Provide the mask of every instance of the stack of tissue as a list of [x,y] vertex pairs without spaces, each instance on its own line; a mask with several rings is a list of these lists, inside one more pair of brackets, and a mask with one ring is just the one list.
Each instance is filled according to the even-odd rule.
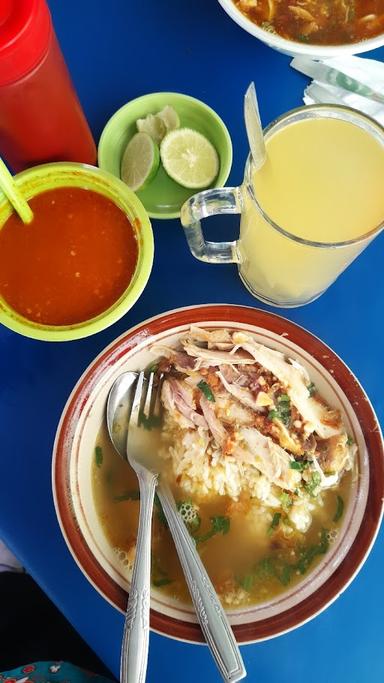
[[305,57],[295,57],[291,63],[292,67],[313,79],[310,85],[305,89],[303,98],[304,104],[314,104],[323,103],[344,105],[357,109],[377,120],[380,124],[384,126],[384,63],[373,60],[352,56],[336,58],[315,60]]

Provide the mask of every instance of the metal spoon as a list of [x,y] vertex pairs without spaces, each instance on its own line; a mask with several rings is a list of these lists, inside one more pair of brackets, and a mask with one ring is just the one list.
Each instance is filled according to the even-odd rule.
[[154,373],[150,374],[147,381],[142,371],[139,376],[134,373],[128,373],[124,379],[135,386],[135,390],[130,411],[128,428],[125,432],[126,444],[120,454],[131,466],[137,475],[140,492],[140,509],[135,558],[125,619],[121,652],[120,677],[121,683],[144,683],[145,679],[148,659],[149,637],[151,552],[151,534],[153,503],[158,477],[157,469],[151,467],[156,451],[156,438],[153,431],[146,429],[146,424],[157,422],[160,426],[160,385],[153,390]]
[[[200,625],[212,654],[224,680],[229,683],[235,683],[246,676],[246,672],[240,652],[228,620],[213,586],[182,518],[178,512],[172,493],[165,481],[160,477],[157,488],[157,492],[175,544]],[[117,452],[125,459],[128,426],[132,400],[132,386],[137,375],[131,372],[121,374],[114,383],[110,391],[107,404],[107,423],[109,435]]]
[[260,118],[256,91],[254,82],[251,82],[244,96],[244,116],[248,140],[255,170],[261,169],[266,159],[266,150],[262,127]]

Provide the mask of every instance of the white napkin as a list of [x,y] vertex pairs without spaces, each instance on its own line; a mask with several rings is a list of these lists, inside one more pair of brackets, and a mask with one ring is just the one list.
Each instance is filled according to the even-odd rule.
[[314,60],[306,57],[295,57],[291,63],[292,67],[313,79],[311,83],[304,91],[303,100],[305,104],[329,103],[345,105],[359,110],[376,119],[380,124],[384,126],[384,63],[374,60],[352,56],[338,58]]

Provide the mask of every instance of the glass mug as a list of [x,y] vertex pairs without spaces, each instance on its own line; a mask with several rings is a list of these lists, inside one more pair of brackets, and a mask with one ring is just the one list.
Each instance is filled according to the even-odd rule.
[[[240,187],[215,188],[193,195],[182,207],[181,220],[191,252],[197,259],[212,263],[238,263],[239,276],[252,295],[268,304],[281,307],[301,306],[318,298],[384,227],[384,194],[382,187],[384,172],[384,129],[375,121],[355,110],[335,105],[313,105],[292,110],[269,125],[264,132],[268,159],[261,170],[255,170],[250,154],[246,163],[244,181]],[[227,213],[241,214],[239,240],[231,242],[210,242],[204,240],[200,220],[208,216]],[[295,150],[313,145],[313,135],[317,136],[316,164],[296,168],[299,164]],[[319,172],[323,171],[322,179],[328,178],[328,190],[319,205],[314,183],[307,187],[307,179]],[[278,205],[279,221],[270,217]],[[291,193],[283,186],[284,178],[291,184]],[[313,198],[318,209],[311,212]],[[304,186],[297,191],[297,178]],[[355,157],[348,159],[352,149]],[[368,168],[372,178],[365,176]]]

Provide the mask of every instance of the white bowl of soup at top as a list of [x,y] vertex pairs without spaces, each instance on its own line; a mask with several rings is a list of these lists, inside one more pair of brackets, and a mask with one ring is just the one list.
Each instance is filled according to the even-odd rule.
[[[370,38],[365,38],[354,42],[335,44],[321,44],[311,43],[311,39],[309,34],[307,42],[301,42],[285,38],[277,33],[264,29],[250,19],[234,4],[233,0],[218,0],[218,1],[230,18],[246,31],[274,49],[285,54],[293,56],[304,55],[314,58],[326,58],[337,57],[345,55],[352,55],[376,49],[384,45],[384,13],[383,13],[381,33]],[[287,0],[279,0],[287,5],[294,4]]]
[[[95,471],[100,472],[96,444],[98,435],[105,420],[105,407],[109,390],[116,378],[124,371],[143,369],[154,359],[150,349],[154,342],[175,346],[192,324],[212,329],[231,328],[250,333],[261,343],[280,351],[304,365],[327,403],[340,409],[346,426],[358,447],[358,477],[353,478],[351,491],[337,539],[321,560],[299,583],[265,603],[230,608],[228,615],[238,641],[244,643],[266,639],[286,632],[306,622],[331,604],[354,578],[367,557],[378,531],[382,514],[384,490],[384,461],[381,435],[375,414],[367,397],[351,372],[332,350],[308,332],[282,317],[253,308],[230,305],[206,305],[186,308],[168,312],[146,321],[127,331],[100,354],[81,377],[68,400],[57,431],[52,470],[56,512],[69,549],[80,568],[98,591],[116,608],[125,611],[130,578],[125,555],[116,551],[109,541],[99,515],[92,484]],[[152,589],[151,594],[151,628],[165,635],[192,642],[201,642],[203,638],[192,605],[178,601],[160,589]],[[370,520],[370,524],[361,524],[364,515]],[[126,531],[126,513],[121,517]]]

